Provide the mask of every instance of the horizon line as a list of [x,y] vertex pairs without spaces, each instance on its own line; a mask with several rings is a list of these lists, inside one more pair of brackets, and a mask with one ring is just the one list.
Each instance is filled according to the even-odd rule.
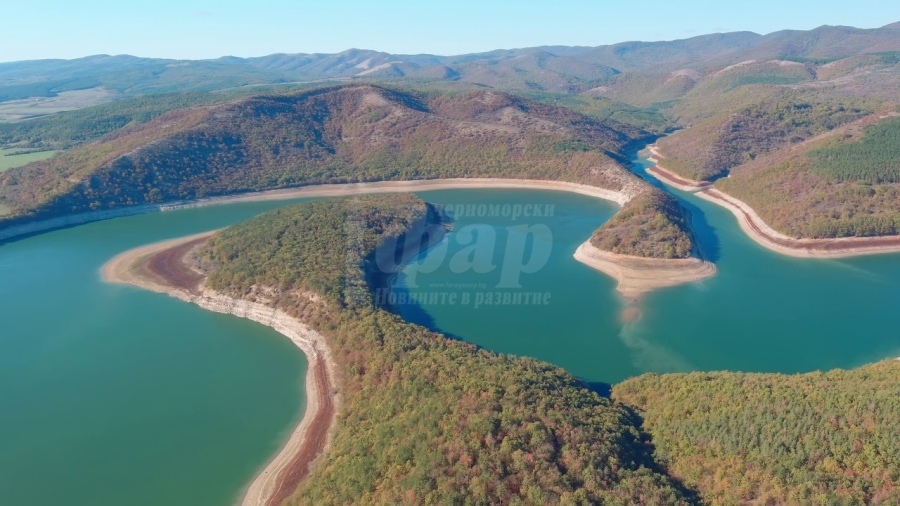
[[626,40],[609,44],[603,44],[595,46],[555,44],[546,44],[509,48],[497,48],[481,51],[453,54],[421,53],[393,53],[380,50],[352,47],[336,52],[276,52],[252,56],[221,55],[217,57],[201,58],[179,58],[148,56],[140,56],[128,53],[120,53],[116,54],[102,53],[91,54],[72,58],[43,58],[19,60],[6,60],[0,61],[0,65],[9,64],[48,61],[74,61],[100,57],[113,58],[121,57],[192,62],[210,62],[230,58],[244,60],[262,58],[273,56],[297,56],[338,55],[353,51],[361,51],[378,53],[401,57],[430,57],[449,58],[486,54],[505,51],[516,51],[547,48],[594,49],[625,44],[642,43],[646,44],[678,42],[717,35],[740,34],[751,34],[760,37],[766,37],[776,33],[789,32],[809,32],[825,28],[851,28],[855,30],[878,30],[885,29],[894,25],[900,25],[900,20],[877,27],[869,28],[862,28],[849,25],[830,25],[826,24],[807,30],[787,28],[763,34],[747,30],[710,32],[690,37],[660,40]]

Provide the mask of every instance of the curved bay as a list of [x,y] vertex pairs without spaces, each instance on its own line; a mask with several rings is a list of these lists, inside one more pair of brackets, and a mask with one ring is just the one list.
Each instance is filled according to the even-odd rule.
[[[75,498],[90,504],[216,504],[232,502],[292,428],[302,413],[304,357],[290,342],[264,326],[212,313],[160,295],[100,282],[98,268],[116,253],[142,244],[225,226],[287,203],[263,202],[137,216],[84,225],[0,245],[0,430],[0,503],[60,504]],[[418,288],[410,288],[402,275],[393,293],[469,291],[471,304],[424,303],[398,306],[399,312],[411,320],[496,351],[529,356],[555,363],[602,389],[626,377],[648,371],[730,370],[794,372],[852,366],[900,354],[900,255],[891,255],[842,260],[809,260],[783,257],[761,248],[742,234],[730,212],[676,191],[690,210],[705,253],[718,264],[718,275],[707,281],[653,292],[639,303],[640,318],[623,324],[621,317],[625,304],[614,293],[614,281],[572,259],[575,248],[617,210],[612,204],[581,195],[533,190],[452,190],[420,193],[427,200],[445,204],[499,206],[521,204],[553,206],[552,216],[522,217],[479,215],[459,218],[447,238],[446,257],[433,272],[418,272]],[[511,235],[521,240],[522,225],[545,225],[551,234],[547,264],[520,275],[521,289],[497,289]],[[459,242],[459,232],[468,225],[494,229],[493,270],[484,274],[451,266],[449,259],[467,247]],[[534,306],[502,304],[473,306],[478,293],[517,292],[550,295]],[[519,256],[523,262],[547,249],[547,235],[536,248],[529,238]],[[441,249],[431,249],[415,262],[432,261]]]

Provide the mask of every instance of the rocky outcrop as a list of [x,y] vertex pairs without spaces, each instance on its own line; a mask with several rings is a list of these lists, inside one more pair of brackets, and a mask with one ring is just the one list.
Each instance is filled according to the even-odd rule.
[[288,314],[263,304],[240,299],[235,299],[205,288],[200,295],[194,295],[180,290],[172,295],[181,299],[214,312],[232,315],[259,323],[272,328],[285,336],[305,352],[311,363],[320,356],[331,362],[330,353],[323,336]]

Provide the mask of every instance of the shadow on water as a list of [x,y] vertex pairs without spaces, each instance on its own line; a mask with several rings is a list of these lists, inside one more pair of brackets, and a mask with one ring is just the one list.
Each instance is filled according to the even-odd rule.
[[389,302],[381,305],[383,309],[402,317],[407,322],[422,326],[431,330],[440,331],[434,319],[418,302],[414,300],[412,292],[405,286],[401,283],[396,282],[397,277],[393,277],[386,288],[386,292],[398,300],[405,300],[406,302],[402,304],[396,303],[392,304]]
[[678,200],[687,213],[691,224],[691,228],[701,257],[711,262],[716,263],[720,258],[721,250],[720,243],[717,231],[708,221],[704,212],[699,207],[676,194],[672,193]]
[[[439,328],[433,316],[429,313],[411,296],[412,294],[408,288],[402,283],[398,283],[395,276],[386,286],[386,293],[391,294],[401,300],[405,299],[405,304],[391,304],[387,301],[382,301],[378,304],[380,308],[391,313],[399,316],[409,323],[421,326],[446,337],[453,340],[459,341],[470,342],[460,336],[445,331]],[[481,347],[476,345],[477,349]]]
[[645,171],[654,165],[639,153],[656,140],[656,138],[644,144],[632,145],[626,153],[631,163],[629,169],[636,175],[653,186],[675,197],[684,210],[691,224],[691,229],[701,257],[716,264],[720,257],[720,243],[716,229],[709,223],[703,210],[683,197],[684,192],[675,191]]
[[[68,224],[37,231],[25,233],[2,239],[0,239],[0,246],[2,246],[34,237],[54,232],[75,228],[87,224],[87,223],[77,223],[75,224]],[[111,220],[116,218],[108,218],[101,220],[95,220],[88,223],[92,223]]]
[[606,398],[610,398],[612,385],[608,383],[602,382],[587,381],[579,378],[584,387],[602,397]]

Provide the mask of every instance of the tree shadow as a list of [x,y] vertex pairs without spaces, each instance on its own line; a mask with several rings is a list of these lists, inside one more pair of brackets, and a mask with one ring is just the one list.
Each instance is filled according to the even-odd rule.
[[381,309],[387,311],[400,317],[405,321],[412,324],[418,325],[434,332],[438,333],[447,338],[456,341],[465,342],[480,349],[482,347],[466,340],[460,336],[446,331],[438,326],[433,316],[417,301],[410,297],[411,292],[408,288],[399,284],[394,284],[383,288],[393,293],[399,298],[405,296],[407,301],[403,304],[390,304],[389,302],[378,305]]
[[[393,296],[379,306],[383,309],[402,317],[406,321],[427,328],[431,330],[443,333],[437,326],[434,317],[425,310],[423,306],[413,299],[411,291],[405,286],[397,282],[399,278],[393,277],[390,283],[381,288]],[[390,299],[395,297],[398,300],[405,300],[406,302],[402,304],[396,303],[391,304]]]
[[[669,478],[674,486],[683,496],[689,504],[703,504],[699,492],[685,485],[682,480],[672,475],[665,462],[658,460],[656,448],[652,436],[644,426],[644,418],[637,409],[629,405],[622,403],[620,405],[624,410],[629,422],[639,430],[640,441],[644,449],[641,462],[645,467],[659,474],[663,474]],[[618,447],[623,448],[631,447],[632,441],[627,433],[619,436]]]
[[604,398],[610,398],[612,385],[609,383],[601,382],[597,382],[587,381],[579,378],[584,387],[593,392]]

